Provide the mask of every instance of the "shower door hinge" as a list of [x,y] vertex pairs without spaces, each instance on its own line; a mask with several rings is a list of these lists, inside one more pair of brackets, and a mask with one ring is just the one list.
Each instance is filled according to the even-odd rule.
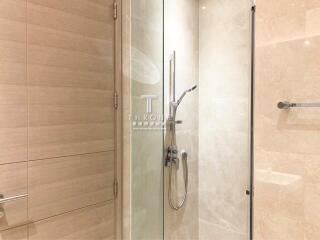
[[118,6],[116,0],[113,4],[113,16],[114,20],[116,20],[118,16]]
[[116,92],[114,92],[114,108],[117,109],[118,109],[118,93]]
[[114,180],[114,197],[117,198],[118,194],[118,181],[116,180]]

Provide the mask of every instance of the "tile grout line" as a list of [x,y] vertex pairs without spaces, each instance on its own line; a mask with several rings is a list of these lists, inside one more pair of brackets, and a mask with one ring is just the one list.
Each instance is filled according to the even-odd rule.
[[0,231],[0,233],[3,232],[10,230],[15,229],[22,227],[27,227],[28,237],[29,237],[29,228],[28,226],[31,224],[40,223],[38,222],[49,220],[49,219],[59,217],[65,215],[71,214],[75,212],[80,211],[98,206],[99,205],[107,204],[111,204],[116,200],[113,198],[111,199],[110,199],[91,204],[78,208],[67,211],[57,214],[47,217],[33,221],[28,221],[27,223],[16,226],[3,230]]
[[[31,3],[31,4],[40,6],[40,7],[53,10],[54,11],[60,12],[67,15],[70,15],[77,18],[88,20],[94,22],[98,24],[103,24],[108,23],[110,22],[108,18],[107,20],[95,19],[93,18],[85,15],[81,15],[74,12],[68,11],[64,11],[63,9],[57,8],[50,6],[45,5],[40,3]],[[114,8],[107,6],[109,5],[104,5],[103,9],[104,8],[109,9],[111,12],[113,9]]]
[[32,162],[37,161],[42,161],[62,158],[71,157],[82,156],[86,155],[90,155],[102,153],[110,153],[116,151],[114,150],[107,150],[105,151],[101,151],[93,152],[83,153],[68,155],[59,156],[55,157],[44,158],[36,159],[28,159],[28,157],[27,156],[27,160],[14,162],[1,163],[0,166],[9,165],[17,164],[22,163]]
[[55,159],[70,157],[82,156],[87,155],[91,155],[103,153],[110,153],[116,151],[113,149],[111,150],[100,151],[94,152],[83,153],[75,154],[65,155],[53,157],[46,158],[32,159],[29,160],[30,162],[46,160]]

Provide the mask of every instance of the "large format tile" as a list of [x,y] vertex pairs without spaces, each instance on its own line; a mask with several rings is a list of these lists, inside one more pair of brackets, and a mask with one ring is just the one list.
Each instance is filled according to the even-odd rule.
[[114,163],[114,152],[79,155],[45,160],[31,161],[29,165],[29,218],[33,221],[49,217],[76,209],[108,200],[113,199]]
[[27,160],[27,99],[26,76],[26,0],[5,0],[0,2],[0,49],[1,53],[0,58],[0,113],[1,117],[0,126],[0,142],[1,146],[0,153],[0,164],[5,163],[9,163],[23,161]]
[[[114,163],[114,116],[113,102],[114,80],[114,33],[113,0],[72,0],[68,1],[4,0],[0,4],[0,106],[0,145],[0,193],[7,197],[23,194],[29,191],[30,197],[3,204],[4,217],[0,219],[0,240],[53,239],[98,239],[114,239],[114,203],[92,205],[113,199]],[[48,219],[28,225],[28,219],[37,221],[44,218]],[[41,160],[28,162],[26,160]]]
[[102,57],[112,57],[112,52],[110,52],[113,43],[113,39],[106,39],[108,40],[101,39],[89,38],[85,36],[78,36],[73,34],[69,32],[55,30],[53,29],[49,29],[45,27],[41,27],[36,25],[28,25],[28,44],[36,45],[44,47],[62,49],[82,53],[94,55]]
[[256,33],[257,39],[257,45],[268,44],[272,42],[284,42],[303,37],[305,33],[306,19],[306,13],[305,4],[306,0],[281,0],[283,1],[271,0],[267,1],[265,0],[257,0],[257,29]]
[[29,132],[29,159],[39,159],[94,152],[114,150],[114,110],[112,104],[113,100],[111,91],[106,91],[91,89],[87,89],[48,87],[32,87],[29,91],[29,123],[30,127]]
[[0,240],[28,240],[28,230],[27,226],[23,226],[21,227],[13,228],[8,230],[2,231],[0,233]]
[[24,24],[25,26],[26,14],[26,0],[2,0],[0,6],[0,13],[1,19],[8,19],[14,21],[20,22]]
[[319,1],[310,0],[278,1],[271,1],[257,0],[257,30],[256,73],[256,90],[255,167],[255,228],[256,238],[260,240],[303,239],[316,239],[320,232],[316,225],[319,220],[319,176],[319,147],[320,111],[315,108],[304,108],[285,110],[277,109],[276,104],[280,101],[305,102],[316,102],[318,97],[319,81],[319,48],[320,44],[319,35]]
[[83,0],[79,1],[48,1],[28,0],[28,51],[29,117],[29,159],[41,159],[71,155],[114,150],[114,111],[113,107],[114,85],[114,25],[112,17],[112,11],[113,1],[108,0],[97,2]]
[[[93,38],[102,39],[111,39],[113,36],[113,22],[104,22],[95,20],[79,15],[74,14],[67,12],[71,10],[73,5],[71,4],[66,8],[62,11],[54,8],[54,6],[50,7],[49,1],[41,1],[41,5],[35,2],[28,0],[28,23],[60,31],[65,31],[70,32],[77,35],[82,35]],[[63,6],[57,2],[55,2],[56,7]],[[64,3],[61,0],[60,3]]]
[[[2,194],[4,198],[17,196],[18,195],[22,195],[27,193],[27,162],[18,163],[1,165],[0,166],[0,194]],[[15,201],[8,202],[0,205],[0,212],[4,212],[4,216],[0,220],[0,230],[6,229],[27,223],[27,198],[22,198]]]
[[113,0],[101,0],[99,5],[97,2],[90,0],[68,0],[70,1],[58,0],[53,1],[49,0],[28,0],[28,3],[38,4],[38,5],[54,9],[73,14],[79,17],[83,17],[97,21],[101,21],[111,24],[113,21]]
[[114,202],[109,202],[107,203],[101,204],[79,210],[37,222],[29,225],[29,240],[99,240],[110,240],[115,239],[114,232],[114,222],[115,217],[114,212]]

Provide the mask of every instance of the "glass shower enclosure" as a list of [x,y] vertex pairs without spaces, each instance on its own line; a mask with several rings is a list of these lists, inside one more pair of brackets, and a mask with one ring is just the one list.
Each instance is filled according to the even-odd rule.
[[[131,204],[130,232],[132,240],[167,239],[208,239],[212,236],[223,239],[250,239],[250,196],[251,124],[252,76],[251,13],[252,1],[242,0],[231,3],[227,1],[181,1],[157,0],[151,1],[139,0],[131,2],[130,15],[131,22],[130,53],[130,114],[129,118],[131,147],[130,152],[130,189]],[[174,146],[169,142],[174,128]],[[182,94],[184,99],[178,103],[178,99]],[[175,103],[179,106],[173,115]],[[183,201],[187,189],[187,199]]]

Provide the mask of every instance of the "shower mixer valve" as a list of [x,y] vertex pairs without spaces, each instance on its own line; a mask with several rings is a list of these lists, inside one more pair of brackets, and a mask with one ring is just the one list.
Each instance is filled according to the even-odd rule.
[[172,164],[176,166],[177,169],[179,169],[179,164],[178,151],[176,147],[170,147],[172,146],[168,147],[166,159],[165,166],[167,167],[172,165]]
[[[166,159],[165,164],[166,167],[170,167],[172,165],[170,164],[175,165],[176,169],[179,170],[180,158],[178,156],[178,150],[175,148],[168,147]],[[187,152],[184,150],[182,150],[181,153],[181,159],[186,162],[187,162],[188,156]]]

